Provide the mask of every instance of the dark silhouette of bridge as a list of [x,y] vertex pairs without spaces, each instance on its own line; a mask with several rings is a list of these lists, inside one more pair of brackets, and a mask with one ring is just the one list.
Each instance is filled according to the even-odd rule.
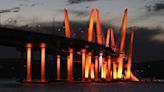
[[[75,62],[75,59],[79,61],[81,61],[82,65],[82,76],[81,81],[85,82],[86,81],[90,81],[92,80],[97,81],[101,80],[110,81],[116,80],[121,81],[139,81],[139,79],[135,76],[131,70],[132,54],[133,44],[134,32],[131,32],[131,36],[130,41],[128,54],[124,54],[124,49],[126,33],[127,17],[128,11],[129,10],[125,9],[124,16],[122,24],[120,42],[120,44],[115,44],[115,41],[113,29],[111,28],[108,29],[106,38],[105,40],[104,35],[101,26],[99,14],[99,10],[95,8],[96,12],[96,43],[93,42],[93,33],[94,13],[94,9],[91,10],[91,14],[89,23],[88,34],[88,39],[87,41],[81,40],[79,40],[71,38],[71,32],[68,15],[67,9],[64,9],[65,25],[65,37],[62,37],[51,34],[46,34],[29,31],[19,30],[18,29],[0,28],[0,45],[15,47],[19,51],[22,53],[26,52],[26,68],[27,66],[26,73],[26,80],[23,82],[32,82],[36,81],[32,79],[32,72],[31,67],[32,57],[32,53],[35,51],[40,51],[40,59],[41,63],[40,68],[41,75],[39,83],[40,82],[47,82],[46,75],[46,69],[45,71],[46,63],[46,59],[48,54],[54,54],[54,52],[56,56],[57,68],[57,79],[55,80],[61,80],[60,75],[61,70],[60,69],[61,64],[59,63],[63,60],[67,61],[67,81],[71,82],[74,80],[73,71],[73,62]],[[127,55],[127,58],[123,57]],[[79,57],[80,55],[80,58],[76,58]],[[115,45],[120,45],[118,46]]]

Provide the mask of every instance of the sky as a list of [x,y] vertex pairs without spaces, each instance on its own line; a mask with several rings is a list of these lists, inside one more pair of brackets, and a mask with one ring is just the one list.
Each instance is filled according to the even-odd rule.
[[45,22],[52,21],[52,17],[56,17],[56,21],[63,21],[63,9],[66,8],[69,10],[70,20],[74,21],[87,20],[89,16],[91,8],[98,8],[100,11],[101,22],[104,24],[108,25],[111,23],[115,25],[120,26],[122,20],[123,10],[127,7],[129,11],[128,20],[128,26],[139,26],[154,27],[158,26],[164,28],[163,24],[164,20],[163,16],[164,14],[164,1],[162,0],[0,0],[1,1],[0,5],[1,23],[3,24],[8,23],[15,19],[18,21],[16,25],[22,25],[29,24],[34,21],[37,22]]
[[78,22],[88,21],[90,13],[91,8],[98,8],[100,11],[101,24],[108,26],[113,25],[119,27],[121,27],[122,20],[123,14],[125,8],[128,8],[128,27],[136,27],[139,29],[135,32],[136,36],[135,45],[136,45],[134,51],[135,62],[143,61],[160,60],[164,60],[164,54],[161,54],[164,50],[164,0],[0,0],[0,23],[1,25],[5,25],[9,24],[18,26],[31,25],[34,23],[45,23],[52,22],[54,17],[56,22],[57,21],[62,21],[64,20],[63,13],[64,8],[67,8],[69,13],[69,17],[71,21],[80,21]]

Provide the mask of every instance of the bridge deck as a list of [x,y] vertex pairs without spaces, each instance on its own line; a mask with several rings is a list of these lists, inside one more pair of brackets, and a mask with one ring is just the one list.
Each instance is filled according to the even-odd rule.
[[49,34],[45,34],[36,32],[20,30],[16,29],[2,28],[0,28],[0,45],[10,46],[20,48],[24,48],[27,42],[28,44],[29,42],[33,44],[33,48],[39,48],[39,44],[42,42],[46,43],[47,45],[47,50],[59,53],[67,53],[69,48],[73,48],[76,52],[81,51],[82,48],[86,48],[87,50],[88,51],[93,52],[95,54],[100,54],[98,53],[103,52],[105,56],[106,55],[117,56],[116,53],[114,53],[110,47],[105,47],[105,46],[93,43],[82,40],[78,40],[76,39],[63,37]]

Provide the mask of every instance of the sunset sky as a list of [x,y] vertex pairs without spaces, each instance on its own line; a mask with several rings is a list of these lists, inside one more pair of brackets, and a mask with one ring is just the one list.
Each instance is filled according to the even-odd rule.
[[[136,42],[137,46],[134,50],[134,54],[135,62],[141,61],[152,60],[164,60],[164,54],[159,54],[164,51],[164,0],[0,0],[0,21],[1,25],[11,24],[19,26],[29,25],[33,23],[33,22],[38,23],[45,23],[52,22],[53,18],[54,17],[56,21],[62,21],[64,20],[63,13],[63,8],[67,8],[69,12],[69,17],[71,21],[80,21],[78,22],[88,21],[90,13],[91,8],[98,8],[100,11],[101,23],[104,25],[108,26],[111,24],[115,26],[120,27],[122,22],[123,12],[125,8],[128,8],[128,27],[136,26],[137,27],[143,27],[146,29],[135,32],[136,36]],[[4,54],[0,57],[4,57],[7,55],[3,53]],[[1,47],[0,50],[2,49]]]

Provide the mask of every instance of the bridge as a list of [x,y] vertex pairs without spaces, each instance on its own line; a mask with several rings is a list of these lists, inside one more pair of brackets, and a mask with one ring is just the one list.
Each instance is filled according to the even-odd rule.
[[[122,24],[122,28],[120,40],[120,46],[116,46],[115,41],[114,32],[112,28],[109,28],[107,32],[106,39],[104,37],[103,32],[101,26],[99,15],[99,10],[97,9],[92,9],[91,12],[88,31],[88,39],[87,41],[81,40],[79,40],[71,38],[71,31],[69,21],[68,13],[67,9],[64,9],[65,25],[65,37],[62,37],[50,34],[46,34],[29,31],[20,30],[16,29],[2,28],[0,30],[0,45],[16,47],[20,52],[26,52],[26,65],[27,67],[26,72],[27,72],[26,76],[26,80],[22,80],[25,82],[36,82],[32,78],[31,61],[32,63],[32,52],[38,50],[40,51],[41,59],[40,58],[41,66],[40,65],[41,69],[40,68],[41,74],[41,78],[39,82],[47,82],[46,76],[45,73],[46,73],[45,68],[46,58],[47,54],[55,53],[56,57],[57,67],[57,79],[55,80],[61,80],[60,75],[60,69],[61,63],[62,58],[66,59],[67,63],[67,78],[66,80],[70,82],[74,81],[73,74],[73,62],[75,62],[75,58],[80,56],[82,58],[78,58],[82,63],[82,76],[81,80],[82,82],[89,81],[102,81],[100,80],[107,81],[114,81],[112,80],[124,81],[128,80],[129,81],[139,81],[139,79],[132,73],[131,69],[133,41],[134,36],[134,32],[131,32],[131,36],[128,54],[124,53],[124,48],[126,33],[127,11],[128,13],[127,9],[125,9],[124,16]],[[97,41],[93,43],[93,33],[94,13],[96,10],[96,37]],[[127,55],[128,58],[123,57]]]

